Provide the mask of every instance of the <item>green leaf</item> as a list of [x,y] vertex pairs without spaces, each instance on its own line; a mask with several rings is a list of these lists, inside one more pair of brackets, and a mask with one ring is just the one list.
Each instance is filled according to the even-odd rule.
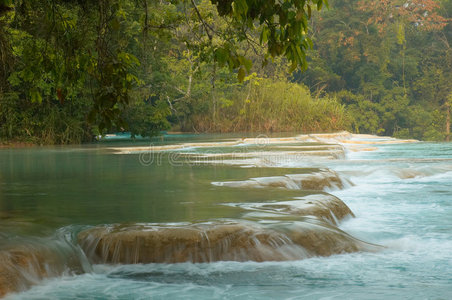
[[30,91],[30,96],[32,104],[33,103],[37,103],[41,104],[43,99],[42,100],[42,95],[35,89],[34,89]]
[[230,55],[229,51],[224,48],[220,47],[220,48],[215,49],[214,54],[215,59],[222,67],[228,60]]
[[245,69],[242,67],[240,67],[238,71],[238,73],[237,77],[239,81],[239,82],[243,82],[244,79],[246,74]]
[[311,50],[312,48],[313,50],[313,44],[312,40],[308,37],[306,40]]
[[246,71],[249,72],[252,66],[252,61],[248,59],[243,56],[238,56],[238,59],[241,65],[245,67]]
[[298,46],[295,46],[296,51],[300,62],[303,60],[304,54],[305,53],[302,53],[300,46],[296,45]]
[[18,75],[20,74],[17,72],[13,72],[15,73],[12,73],[8,79],[9,83],[13,86],[16,87],[14,86],[19,86],[22,81],[21,80]]
[[320,11],[322,9],[323,5],[323,1],[321,0],[319,0],[317,6],[318,11]]
[[270,33],[270,29],[269,31],[268,27],[264,27],[261,32],[260,39],[260,43],[263,44],[267,42],[268,41],[268,37]]
[[245,19],[245,17],[248,11],[248,6],[246,2],[246,0],[235,0],[232,5],[234,13],[235,16],[239,19]]

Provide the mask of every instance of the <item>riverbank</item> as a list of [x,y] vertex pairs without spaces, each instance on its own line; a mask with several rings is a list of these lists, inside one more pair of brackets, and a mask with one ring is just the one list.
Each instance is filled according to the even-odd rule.
[[17,148],[28,148],[37,146],[39,145],[29,142],[11,141],[3,142],[2,140],[0,143],[0,149]]
[[[301,140],[305,140],[309,142],[345,143],[354,144],[378,144],[393,143],[416,142],[418,140],[410,139],[398,139],[391,137],[366,134],[354,134],[347,131],[339,131],[339,132],[303,134],[298,135],[285,132],[266,134],[248,132],[244,133],[240,133],[220,134],[232,140],[236,140],[239,143],[253,143],[257,137],[262,142],[264,138],[274,143],[291,137],[294,141]],[[192,132],[168,131],[152,138],[144,138],[140,137],[132,138],[130,133],[118,133],[108,134],[98,140],[97,143],[110,142],[116,141],[127,142],[131,141],[134,142],[158,141],[160,143],[165,143],[165,141],[183,137],[195,139],[205,137],[209,138],[218,134],[201,134]],[[0,141],[0,149],[17,148],[26,148],[42,146],[38,143],[19,141]],[[283,136],[283,138],[278,138],[278,136]]]

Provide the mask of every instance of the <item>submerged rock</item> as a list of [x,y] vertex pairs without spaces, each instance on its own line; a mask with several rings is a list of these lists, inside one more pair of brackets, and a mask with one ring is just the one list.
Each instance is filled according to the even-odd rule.
[[78,274],[83,273],[89,269],[88,261],[83,262],[83,253],[75,247],[64,241],[58,241],[46,239],[35,239],[26,241],[7,241],[1,240],[2,244],[0,248],[0,298],[9,293],[22,291],[27,289],[32,285],[36,284],[44,278],[59,276],[63,274]]
[[[348,217],[354,217],[353,213],[350,209],[341,199],[329,194],[314,194],[295,198],[295,200],[269,203],[247,203],[231,204],[231,206],[235,206],[256,212],[276,213],[276,217],[281,216],[281,214],[295,216],[314,216],[320,219],[322,219],[334,225],[336,225],[342,220]],[[252,216],[252,213],[247,216]]]
[[286,224],[280,229],[296,244],[301,245],[310,253],[316,256],[329,256],[337,254],[358,252],[361,251],[377,251],[383,248],[377,245],[367,243],[355,238],[334,226],[326,223],[314,218],[305,218],[304,222],[295,222]]
[[338,189],[342,189],[353,184],[350,181],[341,176],[336,172],[332,170],[328,169],[322,169],[317,172],[306,174],[290,174],[286,176],[299,185],[301,189],[308,190],[325,190]]
[[279,240],[280,236],[272,232],[267,232],[236,223],[224,224],[209,224],[205,223],[182,226],[117,225],[109,227],[100,227],[79,233],[79,243],[89,258],[96,263],[168,263],[191,262],[208,262],[224,260],[241,261],[254,260],[258,261],[273,260],[283,260],[282,255],[276,257],[264,250],[270,243],[285,244],[289,241]]
[[305,218],[304,222],[272,222],[268,224],[261,224],[254,222],[226,222],[171,225],[149,225],[145,224],[119,225],[96,227],[82,232],[78,234],[79,243],[92,263],[169,263],[192,262],[197,263],[219,261],[272,261],[297,260],[320,255],[324,256],[348,252],[371,250],[373,246],[352,237],[335,227],[316,219]]
[[180,158],[184,158],[180,162],[197,165],[202,164],[254,166],[256,167],[287,166],[299,165],[301,161],[309,162],[314,159],[319,160],[327,160],[344,159],[346,155],[344,146],[340,145],[303,146],[285,145],[287,146],[275,146],[265,151],[254,151],[211,153],[180,153]]
[[352,134],[346,131],[341,132],[322,134],[317,134],[301,135],[296,138],[311,141],[316,141],[321,143],[336,144],[390,144],[411,143],[415,143],[420,141],[412,139],[399,139],[387,136],[380,136],[365,134]]
[[319,171],[305,174],[290,174],[283,176],[262,177],[247,179],[249,180],[237,181],[213,182],[211,183],[216,186],[258,188],[269,187],[285,188],[287,189],[320,190],[327,190],[342,189],[353,184],[352,182],[344,178],[334,171],[329,169],[320,169]]

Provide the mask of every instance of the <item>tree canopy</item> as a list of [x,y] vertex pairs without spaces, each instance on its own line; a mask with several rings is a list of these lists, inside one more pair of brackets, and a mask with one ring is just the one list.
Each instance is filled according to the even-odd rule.
[[345,0],[341,1],[311,0],[182,0],[162,1],[140,0],[81,0],[75,1],[53,0],[0,0],[0,136],[4,139],[29,139],[42,143],[71,143],[91,140],[93,136],[112,131],[129,130],[133,135],[152,136],[167,128],[199,132],[212,131],[318,131],[347,129],[353,131],[440,140],[448,136],[451,92],[450,14],[452,5],[450,0],[393,0],[377,1]]
[[[187,46],[201,55],[204,60],[217,62],[219,67],[226,65],[232,70],[237,70],[238,78],[242,81],[252,65],[252,61],[239,53],[236,44],[244,41],[256,43],[250,36],[255,30],[260,32],[259,44],[267,46],[266,58],[284,55],[292,64],[293,69],[306,66],[306,50],[311,44],[307,34],[312,7],[320,10],[327,0],[292,0],[283,2],[256,0],[211,0],[220,15],[228,25],[220,29],[211,21],[200,6],[206,3],[192,0],[168,1],[83,0],[75,1],[46,0],[42,1],[8,1],[1,2],[2,28],[8,26],[10,30],[2,33],[3,38],[2,49],[4,65],[12,65],[15,57],[21,56],[22,69],[10,75],[7,69],[2,76],[3,88],[9,84],[21,88],[32,102],[42,102],[45,97],[62,102],[85,93],[87,88],[94,104],[89,115],[90,121],[99,125],[99,130],[110,129],[115,122],[120,126],[127,126],[119,115],[130,102],[130,94],[134,87],[141,86],[145,83],[136,73],[144,56],[157,56],[159,50],[152,46],[152,40],[171,34],[171,28],[178,25],[183,18],[190,18],[198,35],[207,36],[207,40],[186,34],[184,38]],[[12,38],[19,41],[21,53],[17,53],[7,42]]]

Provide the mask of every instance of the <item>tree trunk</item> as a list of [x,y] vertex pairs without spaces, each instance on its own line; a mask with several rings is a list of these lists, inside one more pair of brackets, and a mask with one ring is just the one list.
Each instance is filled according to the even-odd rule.
[[450,136],[451,118],[451,111],[450,103],[447,103],[446,106],[446,141],[449,142],[450,140]]
[[212,77],[211,81],[212,87],[212,93],[213,111],[213,123],[214,129],[216,126],[217,112],[217,108],[216,89],[215,83],[216,79],[216,62],[214,62],[213,67]]
[[188,49],[188,58],[190,65],[189,74],[187,90],[185,96],[185,98],[189,99],[191,95],[192,81],[193,76],[194,72],[193,67],[193,63],[190,52]]

